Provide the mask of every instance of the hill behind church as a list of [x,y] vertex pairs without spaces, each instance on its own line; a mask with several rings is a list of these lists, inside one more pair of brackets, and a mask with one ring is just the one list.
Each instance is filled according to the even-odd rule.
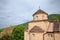
[[[22,24],[10,27],[3,29],[0,30],[0,36],[1,34],[0,38],[1,36],[0,40],[3,40],[1,39],[6,40],[23,40],[24,38],[24,30],[26,26],[27,28],[27,23],[23,23],[25,24]],[[60,22],[60,14],[52,14],[47,17],[49,17],[49,21],[54,22],[52,21],[59,20]],[[60,23],[59,22],[59,24],[60,24]]]

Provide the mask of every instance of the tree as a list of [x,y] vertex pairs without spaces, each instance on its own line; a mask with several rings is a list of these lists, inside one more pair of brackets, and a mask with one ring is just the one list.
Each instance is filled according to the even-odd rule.
[[11,40],[11,36],[7,35],[5,35],[0,39],[3,40]]
[[27,24],[22,24],[17,26],[16,26],[13,31],[12,36],[12,40],[24,40],[24,28],[27,27]]

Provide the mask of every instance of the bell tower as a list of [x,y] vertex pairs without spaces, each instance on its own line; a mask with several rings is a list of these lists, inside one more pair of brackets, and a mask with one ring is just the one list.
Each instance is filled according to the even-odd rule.
[[34,21],[39,20],[48,20],[48,14],[39,8],[40,9],[36,11],[33,15],[33,20],[36,20]]

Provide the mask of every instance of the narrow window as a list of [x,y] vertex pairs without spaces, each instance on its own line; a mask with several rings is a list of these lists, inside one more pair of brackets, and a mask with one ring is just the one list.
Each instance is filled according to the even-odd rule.
[[36,16],[36,17],[38,21],[38,16]]
[[42,21],[44,18],[44,14],[42,17]]
[[53,34],[49,33],[48,36],[49,37],[53,37]]

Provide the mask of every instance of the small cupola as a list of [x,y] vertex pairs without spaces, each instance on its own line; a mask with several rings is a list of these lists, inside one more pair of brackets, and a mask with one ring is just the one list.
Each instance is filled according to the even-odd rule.
[[40,9],[36,11],[33,15],[33,20],[47,20],[48,18],[48,14],[42,10]]

